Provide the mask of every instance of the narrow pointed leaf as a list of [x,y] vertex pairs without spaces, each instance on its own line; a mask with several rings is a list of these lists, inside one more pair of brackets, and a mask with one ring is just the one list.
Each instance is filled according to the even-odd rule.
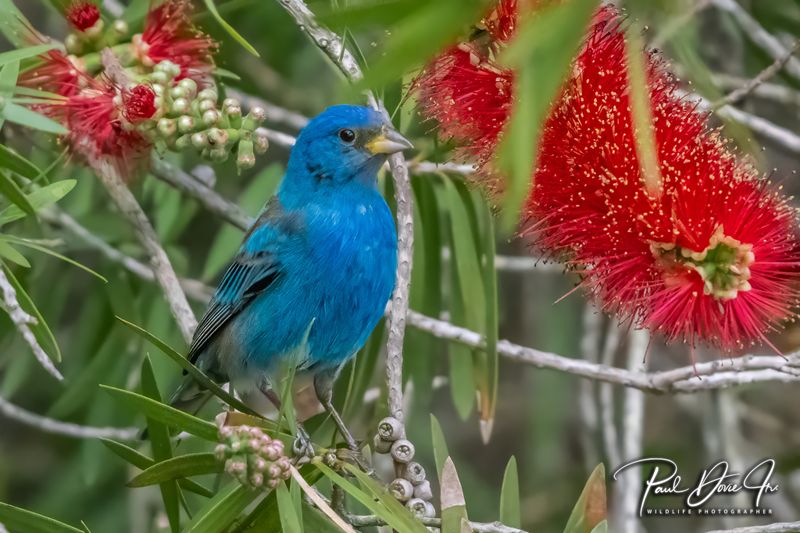
[[[57,202],[73,189],[77,182],[76,180],[62,180],[43,187],[32,192],[26,196],[29,203],[37,210],[44,208]],[[26,213],[17,206],[11,205],[0,211],[0,226],[25,217]]]
[[213,0],[203,0],[207,8],[212,15],[228,34],[249,52],[256,57],[260,57],[258,51],[227,22],[222,17],[218,11],[216,6]]
[[507,526],[519,528],[521,523],[520,497],[518,472],[516,459],[512,456],[507,465],[504,474],[500,497],[500,521]]
[[431,430],[433,450],[437,473],[438,476],[441,476],[445,462],[449,455],[445,437],[438,419],[431,413]]
[[0,259],[5,259],[25,268],[30,268],[30,263],[20,252],[4,239],[0,237]]
[[140,487],[197,475],[204,475],[223,472],[225,466],[217,460],[213,453],[195,453],[178,456],[152,465],[128,482],[128,487]]
[[25,194],[19,186],[9,174],[5,172],[0,172],[0,195],[5,196],[8,200],[19,208],[28,215],[35,215],[35,209],[31,204]]
[[61,362],[62,356],[61,350],[55,337],[47,322],[38,308],[23,286],[9,268],[5,268],[6,275],[17,294],[17,298],[22,308],[36,319],[37,323],[30,326],[41,346],[55,363]]
[[444,463],[440,480],[440,495],[442,520],[441,533],[461,533],[462,529],[462,522],[468,521],[467,509],[462,487],[454,464],[451,458],[448,456]]
[[61,135],[68,133],[67,129],[57,122],[39,113],[33,111],[23,106],[10,102],[6,102],[5,106],[0,111],[0,116],[6,120],[29,128],[52,134]]
[[585,533],[590,531],[607,518],[607,502],[605,480],[605,470],[603,464],[599,464],[592,472],[580,496],[573,509],[563,533]]
[[23,509],[4,503],[0,502],[0,521],[9,531],[17,531],[29,533],[82,533],[81,530],[64,523],[37,513]]
[[0,65],[4,65],[13,61],[18,61],[36,56],[58,47],[55,43],[49,43],[19,48],[11,51],[0,53]]
[[227,531],[233,522],[253,501],[265,493],[252,490],[237,482],[233,482],[211,499],[206,505],[193,519],[187,528],[185,533],[218,533],[222,531]]
[[276,489],[276,494],[281,524],[283,532],[290,533],[302,533],[303,529],[301,524],[302,520],[298,515],[298,511],[295,507],[288,489],[285,482],[281,482]]

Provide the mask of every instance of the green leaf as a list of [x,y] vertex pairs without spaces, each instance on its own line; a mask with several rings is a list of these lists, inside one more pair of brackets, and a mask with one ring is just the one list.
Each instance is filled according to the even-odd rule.
[[0,502],[0,521],[5,527],[11,531],[18,531],[28,533],[82,533],[80,530],[64,523],[28,510],[23,509]]
[[55,363],[61,362],[62,356],[60,348],[52,331],[38,308],[30,297],[25,289],[15,276],[11,270],[3,265],[6,274],[17,295],[18,300],[22,308],[36,319],[37,323],[30,326],[41,346]]
[[411,514],[410,510],[401,503],[389,493],[385,486],[379,483],[354,464],[348,463],[343,466],[349,473],[359,481],[360,485],[366,489],[373,497],[385,506],[387,510],[404,523],[408,531],[424,533],[428,530]]
[[578,49],[597,3],[596,0],[566,0],[538,10],[520,23],[517,35],[500,57],[501,64],[515,69],[515,101],[510,119],[504,132],[498,151],[498,167],[507,178],[506,190],[503,200],[502,222],[504,231],[511,231],[517,224],[522,204],[527,197],[532,184],[532,174],[541,127],[568,71],[570,63]]
[[128,487],[141,487],[192,476],[210,474],[223,472],[224,468],[223,463],[217,460],[214,453],[196,453],[178,456],[152,465],[128,482]]
[[495,265],[495,229],[493,216],[486,202],[480,193],[474,192],[473,196],[479,216],[483,221],[482,251],[484,259],[482,267],[482,275],[486,307],[484,332],[486,340],[486,347],[480,362],[485,364],[475,369],[479,374],[483,374],[487,391],[485,395],[486,401],[480,403],[481,419],[481,433],[484,443],[487,443],[491,435],[496,409],[499,384],[499,354],[497,350],[499,319],[497,280],[497,275]]
[[440,486],[441,516],[442,520],[441,533],[462,533],[462,523],[468,521],[466,505],[462,487],[454,464],[451,458],[447,457],[444,463],[440,480]]
[[[414,532],[424,533],[427,531],[422,524],[415,520],[408,510],[401,506],[395,498],[394,503],[401,507],[402,511],[398,511],[395,505],[386,506],[391,495],[384,489],[379,489],[387,499],[375,493],[374,486],[369,495],[354,484],[340,475],[315,458],[312,463],[322,474],[344,490],[348,494],[376,515],[382,519],[393,529],[399,533]],[[363,478],[369,479],[368,486],[372,487],[375,482],[356,467],[347,470],[356,477],[363,486]],[[360,476],[355,472],[360,472]]]
[[[156,464],[154,460],[126,445],[109,439],[100,439],[105,446],[116,455],[137,468],[144,470]],[[196,482],[189,479],[179,479],[178,484],[186,490],[209,498],[213,496],[213,492]]]
[[430,415],[431,423],[431,432],[434,458],[436,466],[437,476],[441,476],[445,461],[449,456],[449,452],[447,446],[444,433],[438,420],[433,414]]
[[146,330],[135,324],[117,316],[116,318],[126,326],[152,344],[156,347],[185,370],[203,387],[209,390],[216,396],[229,405],[241,411],[256,416],[260,416],[240,401],[224,390],[188,360],[173,348]]
[[420,6],[419,0],[367,0],[365,1],[350,1],[343,7],[326,11],[319,11],[316,16],[320,22],[338,30],[352,30],[372,25],[395,25],[402,19],[414,13]]
[[68,130],[63,126],[57,122],[39,113],[33,111],[23,106],[10,102],[6,102],[5,106],[0,109],[0,116],[6,120],[26,127],[48,133],[59,135],[67,134]]
[[[0,91],[0,96],[7,100],[13,95],[13,88],[16,84],[19,76],[20,66],[19,60],[7,64],[0,68],[0,87],[10,87],[9,89]],[[5,120],[2,117],[2,113],[0,113],[0,128],[1,130]]]
[[3,258],[15,263],[25,268],[30,268],[30,264],[26,258],[10,244],[7,240],[0,236],[0,258]]
[[35,27],[25,17],[14,4],[12,0],[0,0],[0,33],[13,45],[19,47],[25,46],[29,44],[28,39],[30,32],[29,28]]
[[208,441],[217,442],[217,427],[212,423],[201,419],[190,414],[165,404],[152,398],[129,391],[106,385],[100,385],[100,387],[122,403],[143,414],[150,419],[186,432]]
[[520,528],[521,524],[520,496],[519,489],[519,481],[516,458],[512,456],[507,464],[504,474],[500,497],[500,521],[504,524],[511,527]]
[[607,518],[607,503],[605,481],[605,470],[603,464],[599,464],[592,472],[581,494],[572,511],[563,533],[583,533],[590,531]]
[[[62,180],[43,187],[34,191],[27,195],[28,202],[37,210],[44,208],[57,202],[73,189],[78,182],[75,180]],[[18,207],[13,205],[7,207],[0,212],[0,226],[25,217],[27,215]]]
[[590,533],[608,533],[608,521],[604,520],[598,524],[592,529]]
[[[154,460],[159,463],[172,458],[172,447],[168,428],[159,418],[147,416],[147,423]],[[180,495],[177,483],[173,480],[160,483],[160,489],[171,531],[177,533],[180,529]],[[141,390],[146,397],[128,393],[158,406],[162,400],[150,360],[146,354],[142,363],[141,380]]]
[[251,54],[259,58],[260,56],[256,49],[246,40],[228,23],[224,20],[218,11],[213,0],[203,0],[207,8],[212,15],[228,34],[232,37]]
[[28,215],[35,215],[35,211],[22,190],[13,178],[8,173],[0,171],[0,193],[15,205]]
[[106,278],[94,270],[85,265],[50,249],[25,239],[12,236],[5,236],[6,240],[15,244],[39,251],[59,259],[84,271],[92,275],[105,283],[109,282]]
[[417,7],[407,16],[393,24],[391,35],[388,39],[381,55],[373,65],[365,74],[365,80],[358,85],[380,86],[402,77],[408,69],[425,62],[446,46],[452,43],[473,23],[479,19],[487,4],[480,0],[439,0],[434,2],[417,2]]
[[0,65],[5,65],[13,61],[18,61],[43,54],[58,47],[59,46],[53,43],[49,43],[20,48],[0,54]]
[[211,499],[206,505],[194,518],[187,528],[185,533],[217,533],[228,530],[233,521],[258,497],[263,495],[263,492],[251,490],[238,482],[233,482]]
[[32,181],[38,178],[43,172],[33,163],[5,145],[0,144],[0,168],[4,168]]
[[296,508],[285,482],[281,481],[276,490],[277,501],[278,505],[282,531],[286,533],[303,533],[303,527],[301,526],[302,520],[298,514],[300,510]]

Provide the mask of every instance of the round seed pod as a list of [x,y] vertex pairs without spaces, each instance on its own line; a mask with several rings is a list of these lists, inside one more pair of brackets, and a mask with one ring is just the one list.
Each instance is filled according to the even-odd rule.
[[418,518],[422,518],[433,517],[435,514],[435,509],[431,503],[418,498],[412,498],[406,502],[406,506],[412,513],[412,514]]
[[413,496],[426,501],[432,499],[433,495],[429,480],[426,480],[421,483],[415,486],[414,489]]
[[375,434],[373,441],[373,448],[376,453],[386,454],[390,452],[392,442],[381,439],[379,435]]
[[379,421],[377,434],[382,439],[391,442],[404,437],[405,433],[403,425],[400,421],[393,417],[387,417]]
[[417,485],[421,483],[426,480],[426,474],[425,470],[423,466],[417,462],[412,461],[407,464],[405,469],[404,476],[407,479],[414,485]]
[[414,488],[408,480],[401,478],[397,478],[389,484],[389,490],[393,497],[402,502],[405,502],[412,498],[414,494]]
[[399,439],[394,442],[391,447],[390,454],[396,462],[403,463],[408,463],[413,459],[415,452],[415,448],[412,442],[405,439]]

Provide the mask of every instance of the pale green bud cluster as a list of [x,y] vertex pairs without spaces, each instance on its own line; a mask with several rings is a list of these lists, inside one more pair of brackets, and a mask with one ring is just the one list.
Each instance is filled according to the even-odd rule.
[[259,489],[263,490],[274,489],[280,481],[289,479],[291,472],[291,464],[284,452],[283,442],[271,438],[260,428],[246,425],[234,426],[221,425],[219,431],[220,442],[215,449],[215,454],[218,460],[225,462],[225,471],[236,478],[242,484],[255,490]]
[[240,101],[228,97],[219,104],[219,94],[215,87],[210,87],[200,90],[193,80],[186,78],[176,81],[181,67],[169,61],[162,61],[155,66],[149,80],[156,95],[156,105],[159,111],[153,119],[142,124],[139,129],[151,137],[155,143],[162,143],[168,148],[176,150],[195,149],[206,159],[212,162],[224,162],[235,152],[238,171],[252,168],[255,164],[255,155],[264,153],[268,147],[267,131],[259,127],[267,117],[262,107],[253,107],[248,114],[243,116]]
[[92,26],[83,31],[73,31],[68,34],[64,41],[65,48],[69,54],[78,55],[98,51],[106,47],[116,45],[120,40],[128,35],[129,29],[127,22],[120,19],[114,20],[110,26],[106,26],[104,22],[101,18]]

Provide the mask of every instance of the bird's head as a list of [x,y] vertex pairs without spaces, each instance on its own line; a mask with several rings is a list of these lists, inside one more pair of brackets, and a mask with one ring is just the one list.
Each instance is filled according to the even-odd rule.
[[287,175],[306,182],[315,189],[322,187],[334,187],[353,182],[374,186],[377,171],[389,155],[411,148],[412,144],[395,130],[378,112],[364,106],[338,105],[330,107],[310,121],[301,132],[291,153]]

